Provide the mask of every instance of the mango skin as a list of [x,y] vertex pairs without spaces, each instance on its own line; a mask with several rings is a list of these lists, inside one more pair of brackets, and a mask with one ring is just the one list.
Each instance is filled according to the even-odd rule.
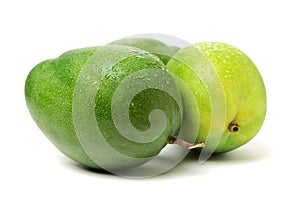
[[[98,47],[87,48],[74,50],[67,52],[57,58],[44,61],[34,67],[27,77],[25,85],[25,97],[28,108],[34,120],[38,126],[54,145],[65,155],[79,163],[91,168],[102,169],[86,154],[78,140],[73,124],[72,111],[72,104],[73,94],[77,78],[86,62],[94,55]],[[116,151],[134,158],[150,158],[156,156],[166,144],[166,140],[169,135],[176,135],[179,130],[181,120],[181,116],[178,105],[175,100],[162,91],[154,89],[146,90],[135,97],[132,101],[138,105],[131,107],[129,112],[132,123],[138,130],[147,130],[149,127],[149,113],[151,109],[156,108],[162,109],[166,115],[168,123],[164,132],[161,136],[152,142],[148,143],[138,143],[127,140],[118,133],[113,126],[110,114],[110,103],[114,90],[123,79],[128,75],[142,69],[149,68],[165,70],[164,64],[156,57],[144,51],[132,47],[118,46],[117,52],[115,45],[112,50],[107,44],[108,51],[114,53],[130,51],[134,51],[136,55],[125,59],[118,63],[103,77],[99,87],[95,101],[95,107],[97,120],[99,128],[107,139],[107,141]],[[112,169],[120,169],[138,165],[141,161],[124,163],[123,167],[113,167],[114,163],[119,164],[111,160]]]
[[[217,81],[211,80],[206,87],[200,76],[208,70],[204,66],[197,71],[189,66],[198,66],[209,61],[215,70],[223,88],[225,101],[225,121],[220,113],[220,118],[217,122],[224,125],[223,132],[217,147],[210,150],[215,153],[224,153],[235,149],[249,142],[258,132],[262,126],[266,115],[267,105],[267,100],[266,89],[262,78],[257,68],[251,59],[245,53],[233,46],[219,42],[201,42],[179,50],[167,64],[167,69],[183,81],[190,90],[196,99],[199,112],[198,115],[189,111],[189,107],[184,107],[185,111],[184,117],[188,120],[193,120],[194,116],[200,118],[198,135],[196,141],[206,142],[210,131],[214,133],[221,126],[218,124],[212,124],[212,102],[209,95],[217,95],[219,90],[215,88]],[[231,132],[228,127],[232,123],[238,124],[239,129],[238,132]],[[222,103],[223,98],[219,97],[214,101],[217,105]],[[190,99],[185,97],[186,100]]]
[[148,38],[124,38],[126,39],[121,39],[113,42],[110,44],[115,44],[129,46],[135,47],[146,51],[157,56],[164,64],[167,64],[170,59],[179,49],[178,47],[174,46],[169,46],[157,40]]

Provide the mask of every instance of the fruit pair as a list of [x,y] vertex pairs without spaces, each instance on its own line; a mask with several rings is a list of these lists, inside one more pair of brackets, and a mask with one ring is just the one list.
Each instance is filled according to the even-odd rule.
[[[72,159],[89,167],[111,171],[132,167],[145,163],[153,158],[169,143],[176,143],[188,148],[201,147],[205,141],[207,152],[223,153],[239,147],[253,138],[260,128],[265,117],[266,105],[266,95],[263,82],[254,64],[243,52],[231,46],[221,43],[201,43],[181,49],[172,46],[168,46],[156,40],[150,39],[123,39],[104,46],[81,49],[70,51],[55,59],[47,60],[37,65],[28,75],[25,86],[25,95],[28,108],[37,125],[59,150]],[[184,128],[186,139],[179,139],[178,136]]]

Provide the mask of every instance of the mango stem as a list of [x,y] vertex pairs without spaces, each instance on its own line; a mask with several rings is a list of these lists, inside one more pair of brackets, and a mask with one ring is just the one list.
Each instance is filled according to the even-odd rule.
[[184,148],[188,149],[192,149],[205,147],[205,144],[202,142],[194,143],[194,144],[184,141],[183,139],[177,138],[170,136],[169,136],[167,140],[167,143],[170,144],[176,144]]

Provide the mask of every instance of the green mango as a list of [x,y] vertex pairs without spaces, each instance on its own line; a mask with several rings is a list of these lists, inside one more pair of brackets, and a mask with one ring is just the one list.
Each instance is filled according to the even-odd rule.
[[178,47],[174,46],[169,46],[157,40],[148,38],[124,38],[126,39],[121,39],[113,42],[110,44],[114,44],[123,45],[135,47],[146,51],[155,55],[165,64],[167,64],[170,59],[179,49]]
[[145,51],[133,47],[117,45],[107,45],[99,47],[93,47],[74,50],[65,53],[55,59],[50,59],[42,62],[33,68],[26,79],[25,88],[25,96],[27,105],[32,117],[40,129],[59,150],[70,158],[88,167],[112,171],[120,169],[128,168],[142,164],[150,160],[157,155],[166,144],[169,136],[177,136],[181,122],[182,108],[180,91],[178,90],[175,82],[163,63],[155,56]]
[[267,105],[267,98],[265,85],[258,69],[250,58],[243,52],[239,49],[226,43],[216,42],[201,42],[179,50],[168,63],[167,68],[171,72],[182,81],[192,94],[187,96],[183,93],[184,103],[191,103],[190,99],[196,99],[195,107],[198,107],[198,111],[191,111],[191,107],[185,108],[184,118],[191,121],[198,117],[200,122],[198,123],[199,127],[198,135],[196,141],[203,141],[206,145],[204,153],[224,153],[235,149],[247,143],[256,136],[263,124],[266,115]]

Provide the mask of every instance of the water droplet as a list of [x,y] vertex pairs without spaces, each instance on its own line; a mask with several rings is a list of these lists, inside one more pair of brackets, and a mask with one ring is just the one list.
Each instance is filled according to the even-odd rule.
[[140,55],[136,55],[135,58],[140,59],[144,57]]
[[139,75],[141,76],[138,78],[143,79],[145,78],[145,75]]

